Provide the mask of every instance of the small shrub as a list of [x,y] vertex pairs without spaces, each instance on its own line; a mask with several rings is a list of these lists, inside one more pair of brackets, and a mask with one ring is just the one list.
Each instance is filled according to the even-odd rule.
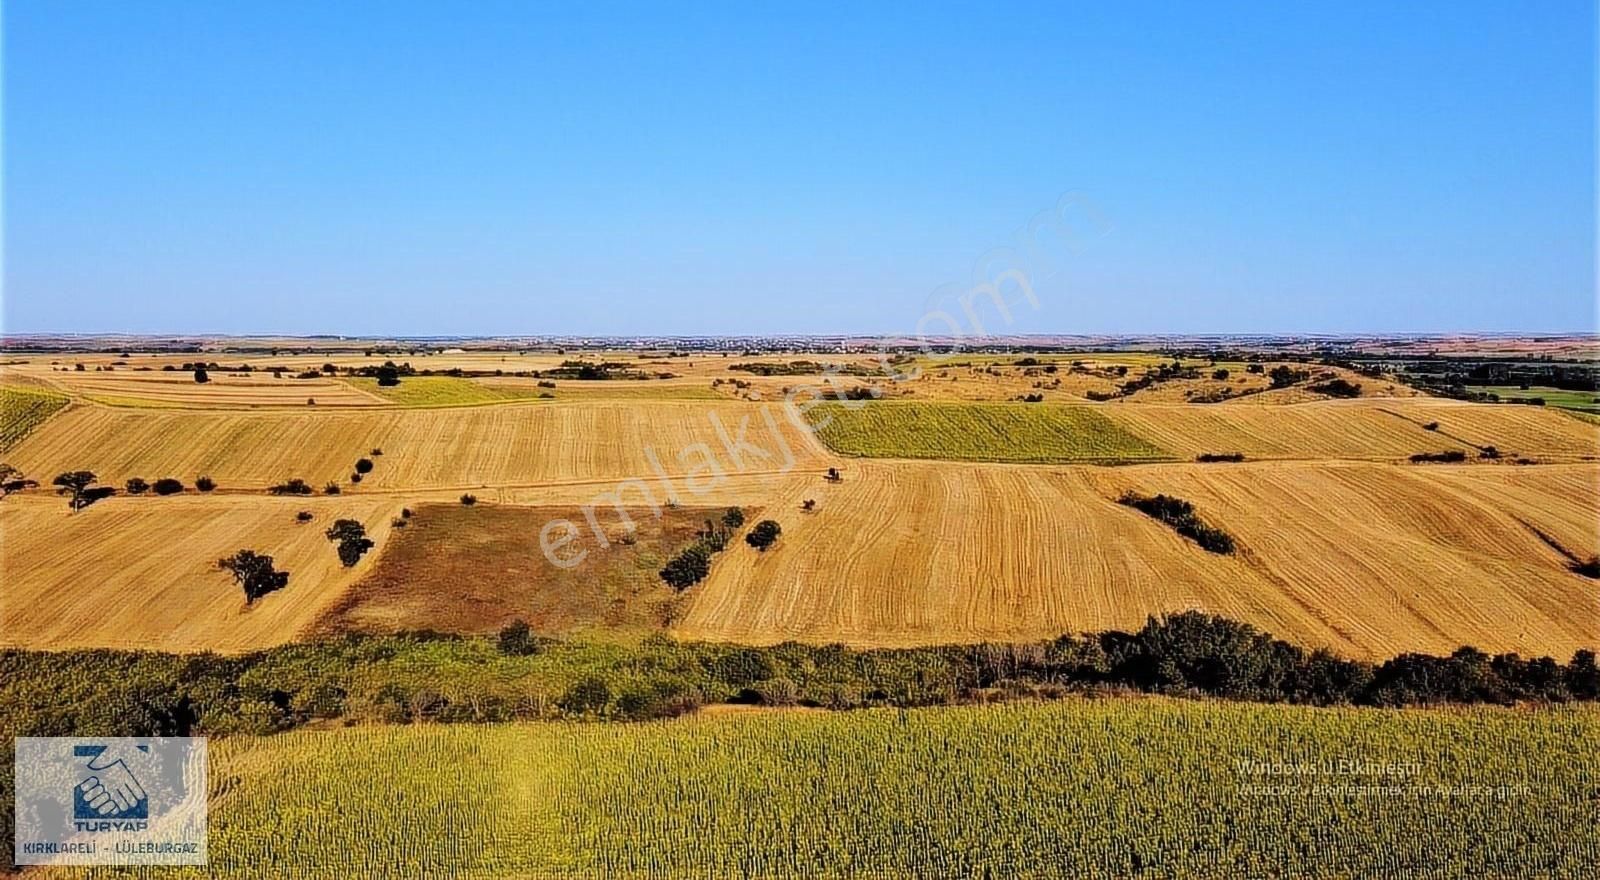
[[413,515],[412,509],[408,508],[403,508],[401,512],[401,517],[406,519],[410,519]]
[[216,484],[209,476],[201,475],[196,480],[195,486],[197,490],[203,493],[207,493],[214,490]]
[[814,511],[816,503],[814,499],[805,499],[802,503],[802,510],[808,512]]
[[168,477],[159,479],[151,486],[156,495],[165,496],[180,493],[184,491],[184,485],[177,479]]
[[1361,395],[1361,385],[1349,382],[1341,378],[1336,378],[1325,382],[1308,386],[1307,390],[1332,397],[1345,398],[1355,398]]
[[1196,456],[1196,461],[1202,463],[1231,462],[1241,462],[1245,460],[1245,456],[1241,453],[1235,452],[1230,453],[1204,453]]
[[376,457],[382,456],[384,454],[382,448],[374,448],[370,450],[369,455]]
[[358,473],[352,473],[349,477],[349,481],[353,484],[359,483],[363,480],[362,474]]
[[1466,453],[1460,450],[1450,450],[1442,452],[1428,452],[1418,453],[1410,456],[1410,461],[1414,463],[1459,463],[1465,461]]
[[1440,427],[1440,423],[1436,421],[1426,423],[1422,426],[1424,430],[1431,431],[1438,431]]
[[360,474],[365,474],[370,472],[374,468],[374,464],[369,458],[360,458],[355,464],[355,471]]
[[737,529],[742,527],[745,522],[745,516],[742,510],[736,507],[731,507],[726,510],[721,518],[721,522],[723,526],[729,529]]
[[501,653],[512,656],[530,656],[538,652],[538,645],[528,623],[520,618],[500,629],[498,637],[498,648]]
[[1192,540],[1209,552],[1225,555],[1234,553],[1235,547],[1232,537],[1220,529],[1205,524],[1195,513],[1191,503],[1182,499],[1161,494],[1152,497],[1129,491],[1118,499],[1119,503],[1132,507],[1166,524],[1180,534]]
[[340,486],[334,482],[328,482],[323,489],[325,495],[339,495],[341,492]]
[[306,405],[311,406],[315,406],[316,402],[314,398],[307,398]]
[[301,478],[292,478],[282,483],[271,486],[268,490],[270,494],[279,495],[312,495],[312,488]]
[[460,496],[460,503],[464,506],[474,506],[477,502],[477,497],[469,493],[467,493]]
[[312,513],[309,511],[303,510],[296,513],[296,522],[303,523],[311,522],[314,518]]
[[193,370],[193,378],[195,383],[202,384],[209,382],[209,378],[206,368],[198,367]]
[[1212,379],[1219,381],[1226,381],[1230,375],[1230,371],[1227,369],[1217,369],[1212,374]]
[[125,490],[130,495],[141,495],[147,491],[150,487],[148,483],[143,479],[138,477],[134,477],[127,480],[125,484]]
[[1574,572],[1589,579],[1600,579],[1600,556],[1591,556],[1587,561],[1575,561],[1570,564],[1570,569]]
[[773,520],[763,520],[755,525],[746,536],[746,542],[751,546],[762,552],[769,548],[777,539],[781,533],[781,526]]

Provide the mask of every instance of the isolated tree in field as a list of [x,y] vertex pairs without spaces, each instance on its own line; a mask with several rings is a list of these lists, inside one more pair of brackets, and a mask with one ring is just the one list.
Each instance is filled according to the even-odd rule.
[[152,486],[154,492],[158,495],[164,496],[181,493],[184,489],[183,484],[177,479],[168,477],[159,479]]
[[215,487],[215,482],[208,476],[202,475],[196,479],[195,485],[198,491],[203,492],[211,492]]
[[134,477],[127,480],[125,484],[125,491],[131,495],[141,495],[148,491],[150,487],[148,482],[142,478],[138,477]]
[[285,587],[289,578],[289,573],[274,570],[272,557],[260,554],[250,550],[239,550],[234,555],[218,560],[219,568],[230,572],[236,582],[244,591],[248,604],[271,592]]
[[36,481],[27,479],[20,470],[6,463],[0,463],[0,499],[14,492],[36,485]]
[[398,368],[391,362],[387,362],[376,369],[375,373],[377,380],[377,385],[386,387],[391,386],[397,386],[400,382]]
[[374,546],[374,542],[366,536],[364,526],[358,521],[351,519],[339,519],[324,533],[329,540],[337,543],[337,551],[342,564],[346,567],[354,566],[365,552]]
[[196,367],[193,372],[193,377],[195,382],[201,384],[209,382],[209,376],[206,369],[203,367]]
[[781,533],[781,526],[773,520],[763,520],[755,525],[746,536],[747,543],[758,550],[763,552],[775,542]]
[[87,505],[86,494],[89,487],[97,481],[97,476],[92,472],[86,471],[62,472],[51,483],[58,487],[58,494],[69,495],[69,507],[73,510],[77,510]]
[[355,465],[355,471],[360,474],[365,474],[372,471],[374,464],[369,458],[359,458]]

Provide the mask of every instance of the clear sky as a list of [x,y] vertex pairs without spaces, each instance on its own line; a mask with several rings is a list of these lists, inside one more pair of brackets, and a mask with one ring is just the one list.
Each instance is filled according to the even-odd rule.
[[1595,330],[1595,14],[1593,2],[1048,3],[658,4],[652,7],[516,2],[234,3],[7,1],[4,13],[4,330],[392,334],[911,332],[939,289],[972,284],[975,261],[1070,191],[1080,191],[1109,221],[1033,282],[1040,308],[1016,308],[1011,332],[1299,332]]

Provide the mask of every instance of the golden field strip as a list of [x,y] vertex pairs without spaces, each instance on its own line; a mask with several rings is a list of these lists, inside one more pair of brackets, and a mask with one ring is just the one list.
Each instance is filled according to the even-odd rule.
[[[764,554],[745,553],[714,565],[710,579],[695,589],[677,632],[695,638],[771,643],[791,639],[873,645],[1043,638],[1060,633],[1136,627],[1150,614],[1196,608],[1253,623],[1294,642],[1332,647],[1349,656],[1380,657],[1408,649],[1448,653],[1461,645],[1562,656],[1600,642],[1600,593],[1528,527],[1539,529],[1585,557],[1600,552],[1598,468],[1587,464],[1531,468],[1274,462],[1238,465],[1163,464],[1111,469],[875,463],[854,467],[843,485],[795,485],[764,512],[784,527],[780,544]],[[1224,526],[1241,544],[1234,556],[1212,555],[1115,499],[1126,489],[1174,494],[1193,501],[1202,517]],[[815,512],[800,510],[804,498],[817,499]]]
[[[179,496],[163,498],[110,498],[70,515],[56,498],[10,498],[0,505],[0,566],[5,586],[0,598],[0,646],[59,649],[97,647],[182,651],[209,649],[237,652],[290,641],[332,604],[377,558],[371,553],[352,569],[343,568],[324,531],[337,518],[358,519],[381,547],[401,506],[388,498],[236,498]],[[291,572],[288,586],[250,607],[229,575],[216,567],[216,560],[247,547],[272,556],[278,568]],[[295,521],[301,509],[314,513],[309,524]]]
[[[679,453],[702,446],[721,457],[726,470],[776,470],[792,457],[792,468],[815,469],[825,463],[827,454],[776,405],[642,401],[573,404],[527,403],[452,408],[283,413],[154,411],[77,404],[56,416],[7,453],[7,461],[31,474],[81,469],[93,470],[106,485],[119,485],[128,478],[172,476],[189,482],[202,473],[211,476],[222,490],[262,489],[296,476],[319,488],[327,481],[345,482],[355,461],[375,448],[384,450],[360,491],[487,487],[601,480],[653,475],[652,453],[667,473],[686,473],[701,459],[691,451],[687,466]],[[723,434],[736,441],[742,436],[767,456],[744,455],[740,466],[728,460]]]
[[[1597,592],[1540,533],[1580,558],[1600,552],[1600,426],[1560,412],[1409,397],[1299,402],[1041,404],[890,401],[813,409],[839,418],[829,441],[844,451],[914,461],[844,457],[795,423],[781,404],[732,399],[729,383],[712,392],[710,377],[736,377],[775,392],[806,377],[749,377],[726,370],[740,358],[645,359],[615,354],[610,359],[684,375],[672,380],[557,381],[553,401],[531,378],[410,377],[396,390],[347,379],[294,380],[216,371],[203,387],[183,373],[159,371],[64,372],[41,363],[6,366],[6,376],[71,397],[64,408],[27,421],[3,459],[43,484],[0,503],[0,643],[33,647],[134,646],[239,651],[305,636],[385,549],[399,508],[475,494],[485,505],[580,506],[637,478],[621,496],[630,507],[666,500],[661,473],[680,483],[715,460],[727,479],[686,506],[738,505],[782,524],[783,537],[764,555],[737,541],[714,561],[710,577],[678,597],[677,636],[764,643],[792,639],[877,646],[1016,639],[1137,625],[1149,614],[1197,608],[1251,622],[1284,638],[1367,658],[1413,649],[1445,653],[1460,645],[1561,656],[1599,644]],[[84,468],[115,489],[130,477],[216,480],[215,494],[109,499],[72,514],[47,484],[56,473]],[[1213,555],[1114,499],[1125,490],[1179,495],[1238,540],[1234,556]],[[244,547],[272,554],[292,583],[248,610],[215,559]],[[354,571],[343,570],[321,530],[339,515],[362,519],[379,543]],[[429,368],[551,369],[565,356],[466,354],[428,357]],[[515,539],[537,547],[537,522],[512,516],[518,535],[483,532],[484,567],[512,564],[493,548]],[[257,364],[380,364],[385,357],[290,355],[255,359]],[[265,488],[298,477],[319,491],[314,498],[271,498]],[[309,407],[283,394],[319,381],[342,390]],[[1462,450],[1467,465],[1409,465],[1411,454]],[[96,403],[114,384],[134,388],[143,406]],[[1194,455],[1238,452],[1254,460],[1241,465],[1195,465]],[[357,485],[349,479],[356,459],[370,456],[376,467]],[[496,581],[495,601],[517,603],[514,579]],[[541,607],[538,578],[528,578],[526,606]],[[947,460],[1009,458],[1040,463],[998,464]],[[1497,464],[1477,457],[1489,445],[1503,453]],[[728,449],[741,436],[761,455]],[[1089,462],[1167,460],[1106,468]],[[821,479],[829,466],[844,472],[841,484]],[[300,509],[314,511],[311,526],[293,522]]]

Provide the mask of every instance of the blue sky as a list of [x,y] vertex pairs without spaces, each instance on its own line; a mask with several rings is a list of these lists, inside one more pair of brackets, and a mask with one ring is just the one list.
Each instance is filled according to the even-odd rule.
[[1282,332],[1595,330],[1595,14],[1591,2],[866,4],[550,5],[531,3],[105,3],[11,0],[4,9],[4,330],[381,334],[911,332],[941,291],[974,283],[974,261],[1074,190],[1108,218],[1048,272],[1031,269],[1038,304],[984,326],[1016,332]]

